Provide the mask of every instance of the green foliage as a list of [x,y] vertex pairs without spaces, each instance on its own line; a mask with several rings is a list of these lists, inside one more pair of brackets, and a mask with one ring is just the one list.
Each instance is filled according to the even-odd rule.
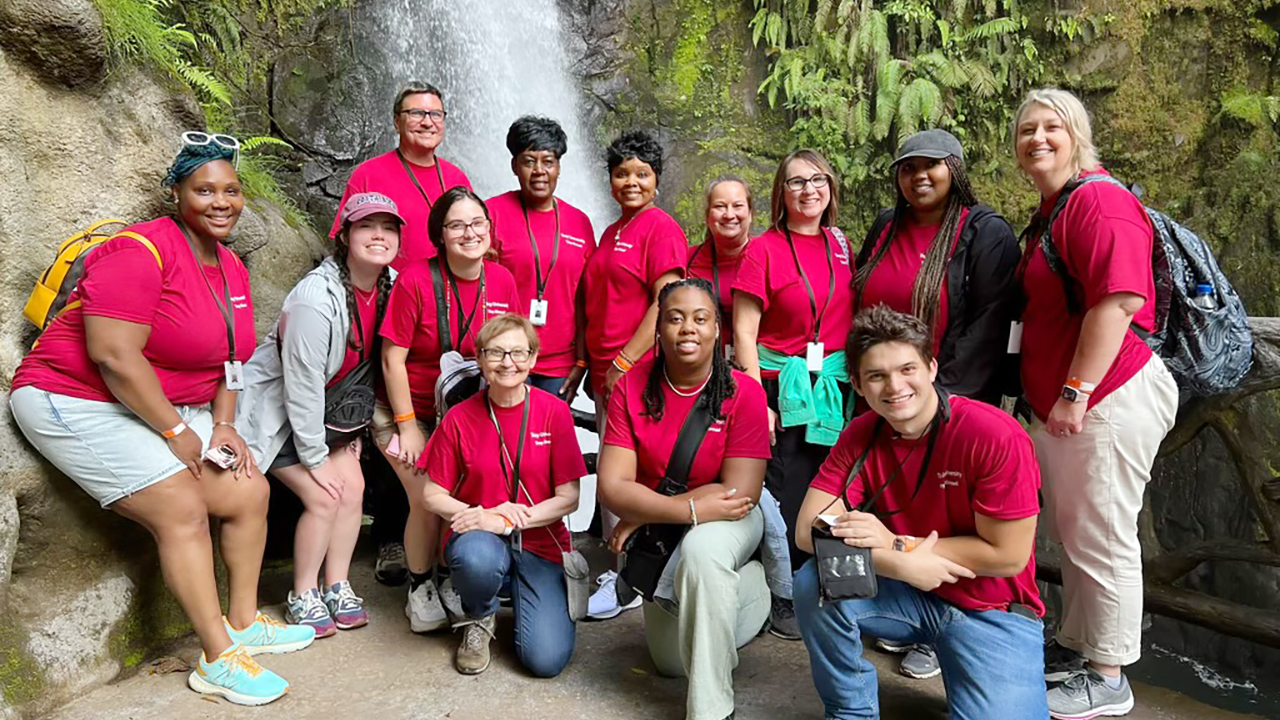
[[205,100],[229,104],[231,96],[227,86],[207,70],[191,63],[189,57],[196,44],[196,37],[180,24],[169,23],[165,14],[172,8],[172,0],[94,0],[102,16],[104,30],[111,56],[117,64],[140,62],[149,64],[171,76],[193,90]]
[[[811,3],[807,0],[754,0],[756,13],[751,22],[752,38],[770,56],[770,69],[759,90],[771,106],[785,108],[793,119],[792,129],[795,145],[815,147],[829,157],[841,176],[847,196],[888,201],[885,177],[895,147],[912,133],[935,127],[945,127],[963,140],[972,166],[975,160],[997,158],[1008,142],[1009,116],[1019,95],[1042,78],[1045,70],[1027,15],[1017,0],[818,0],[816,11],[803,22],[795,20]],[[878,203],[849,204],[851,219],[865,221]]]
[[1280,121],[1280,96],[1268,96],[1240,87],[1234,87],[1221,94],[1222,113],[1246,122],[1258,128],[1265,128]]

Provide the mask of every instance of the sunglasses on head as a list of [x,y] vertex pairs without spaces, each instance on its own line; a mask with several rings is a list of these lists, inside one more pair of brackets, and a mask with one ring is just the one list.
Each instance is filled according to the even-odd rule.
[[238,172],[238,162],[240,154],[241,143],[237,138],[224,134],[213,134],[197,131],[187,131],[182,133],[181,138],[184,145],[195,146],[203,146],[214,144],[234,151],[235,160],[234,164]]

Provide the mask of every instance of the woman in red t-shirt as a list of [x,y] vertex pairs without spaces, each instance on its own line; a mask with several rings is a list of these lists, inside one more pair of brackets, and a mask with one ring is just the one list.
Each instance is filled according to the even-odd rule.
[[[745,180],[735,175],[724,175],[712,181],[705,193],[707,230],[703,242],[690,248],[685,277],[700,277],[711,282],[726,328],[732,328],[733,303],[731,289],[737,275],[739,265],[749,242],[754,210],[752,194]],[[721,339],[732,359],[732,332],[726,332]]]
[[[734,712],[731,672],[737,664],[737,650],[757,635],[769,617],[770,604],[764,569],[752,556],[763,535],[763,518],[758,506],[769,451],[766,403],[763,390],[752,377],[733,369],[720,351],[718,305],[709,282],[693,277],[670,284],[659,295],[657,357],[642,362],[619,383],[609,401],[609,415],[601,451],[598,479],[602,501],[621,519],[609,542],[614,553],[623,553],[629,538],[645,524],[689,525],[644,610],[646,636],[652,658],[663,676],[688,676],[687,717],[697,720],[721,720]],[[670,478],[674,449],[696,405],[710,415],[710,425],[698,442],[684,478]],[[667,487],[673,479],[686,487]]]
[[[852,325],[851,302],[852,259],[846,237],[834,224],[838,211],[838,181],[828,161],[816,151],[804,149],[789,154],[778,166],[772,190],[770,229],[752,240],[740,265],[734,290],[734,345],[737,359],[748,374],[762,383],[768,396],[773,454],[765,484],[777,501],[786,524],[791,567],[796,570],[804,559],[794,546],[794,523],[808,486],[844,426],[843,404],[848,388],[843,349]],[[790,598],[784,593],[776,598],[772,632],[788,639],[799,640]],[[782,406],[810,409],[796,418],[780,416],[779,394],[785,391],[789,400]]]
[[[318,637],[329,637],[339,629],[359,628],[369,622],[362,598],[356,596],[349,581],[350,562],[360,530],[365,479],[360,464],[361,437],[369,418],[330,416],[325,407],[333,402],[368,400],[367,411],[372,413],[378,363],[377,326],[385,310],[395,273],[389,266],[397,254],[403,221],[393,200],[379,193],[357,193],[345,203],[333,253],[307,275],[288,293],[274,328],[265,337],[246,367],[246,389],[238,411],[238,425],[257,461],[298,496],[304,506],[295,531],[294,582],[285,604],[289,621],[314,626]],[[316,582],[323,564],[325,579],[322,593]]]
[[[489,212],[481,199],[468,188],[457,186],[445,192],[434,205],[428,220],[428,234],[437,249],[437,257],[413,263],[399,275],[392,289],[382,327],[382,365],[387,401],[374,411],[373,437],[402,482],[409,499],[409,518],[404,533],[404,547],[410,587],[406,611],[413,632],[426,632],[448,626],[445,606],[456,610],[456,600],[446,584],[440,589],[447,604],[443,606],[432,575],[439,535],[439,518],[421,504],[424,479],[418,461],[441,411],[436,407],[435,392],[444,353],[452,349],[466,358],[476,357],[476,335],[489,318],[521,310],[516,284],[509,271],[488,259],[491,245]],[[448,330],[449,348],[442,344],[441,321]],[[445,317],[439,316],[438,301],[445,305]]]
[[[284,626],[257,612],[257,588],[267,529],[268,485],[235,426],[237,392],[243,383],[241,363],[249,359],[256,342],[247,270],[236,255],[224,246],[245,204],[233,162],[238,142],[229,136],[189,132],[164,182],[175,205],[175,215],[131,226],[90,252],[74,293],[15,372],[10,400],[14,418],[35,449],[104,506],[146,527],[156,540],[164,578],[200,637],[203,654],[187,683],[196,691],[221,695],[235,703],[258,705],[275,700],[289,690],[287,682],[256,664],[249,654],[300,650],[315,639],[311,627]],[[229,609],[224,620],[219,601],[208,517],[221,518],[221,554],[229,575]]]
[[541,343],[532,322],[518,315],[507,313],[484,324],[477,341],[487,389],[458,404],[445,417],[419,463],[428,474],[422,497],[426,508],[449,522],[444,553],[463,613],[454,626],[466,628],[454,662],[459,673],[477,674],[489,667],[489,641],[494,637],[500,590],[508,584],[515,613],[515,644],[521,664],[537,677],[555,677],[565,668],[573,653],[576,627],[570,616],[562,556],[574,548],[563,518],[578,507],[579,480],[587,472],[568,405],[549,393],[526,384]]
[[[1176,414],[1179,393],[1171,374],[1135,332],[1155,330],[1152,226],[1141,203],[1123,187],[1109,181],[1079,182],[1104,173],[1096,157],[1087,111],[1068,91],[1033,90],[1019,108],[1015,125],[1015,153],[1020,165],[1038,188],[1043,201],[1033,222],[1019,276],[1026,297],[1021,344],[1021,375],[1026,398],[1036,416],[1030,431],[1041,467],[1046,521],[1051,537],[1062,544],[1064,609],[1056,639],[1046,650],[1046,679],[1071,679],[1049,691],[1050,713],[1079,716],[1098,710],[1098,703],[1126,712],[1134,700],[1120,668],[1138,660],[1141,652],[1142,566],[1137,520],[1156,453]],[[1049,226],[1051,240],[1070,284],[1052,270],[1040,243],[1044,227],[1063,192],[1069,193],[1065,206]]]
[[961,143],[945,130],[937,129],[917,133],[904,142],[894,163],[896,206],[882,211],[858,254],[854,288],[854,311],[880,304],[921,319],[932,331],[935,356],[939,362],[938,382],[952,393],[998,405],[1016,371],[1008,362],[1007,344],[1011,321],[1017,320],[1018,296],[1014,284],[1020,249],[1009,223],[991,208],[979,203],[967,176]]

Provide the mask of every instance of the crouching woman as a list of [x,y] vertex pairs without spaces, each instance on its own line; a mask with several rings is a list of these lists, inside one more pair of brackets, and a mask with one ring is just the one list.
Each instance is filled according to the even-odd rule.
[[[711,285],[703,279],[686,279],[668,284],[659,294],[656,358],[641,363],[621,379],[610,399],[598,479],[603,503],[622,519],[610,541],[612,551],[621,554],[630,536],[647,523],[689,526],[644,609],[646,635],[651,655],[661,675],[688,677],[687,717],[691,720],[722,720],[734,714],[732,673],[738,662],[737,650],[757,635],[770,615],[770,596],[761,562],[750,559],[763,537],[763,518],[757,505],[770,452],[766,397],[760,384],[744,373],[732,369],[721,352],[718,307]],[[675,451],[681,435],[699,431],[691,455]],[[659,491],[664,479],[686,487],[673,496]],[[693,413],[709,413],[709,424],[694,422]]]
[[587,473],[568,406],[554,395],[525,384],[538,356],[539,338],[531,322],[516,314],[503,314],[484,324],[475,343],[488,388],[455,406],[443,418],[419,463],[427,475],[422,498],[427,509],[448,521],[443,554],[466,617],[456,625],[465,631],[454,662],[459,673],[479,674],[488,668],[500,590],[508,585],[515,613],[515,646],[520,663],[536,677],[555,677],[569,664],[575,644],[575,625],[569,610],[562,554],[571,551],[571,538],[563,520],[578,505],[579,479]]

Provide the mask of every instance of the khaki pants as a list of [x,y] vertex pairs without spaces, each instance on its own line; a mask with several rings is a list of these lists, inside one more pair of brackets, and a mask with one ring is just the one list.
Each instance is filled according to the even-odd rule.
[[738,650],[758,634],[770,614],[770,596],[762,563],[750,559],[763,535],[763,515],[757,506],[743,520],[704,523],[688,531],[681,543],[681,556],[676,570],[675,589],[679,603],[678,614],[673,614],[656,603],[644,603],[645,632],[651,656],[660,674],[676,677],[688,676],[687,720],[724,720],[734,709],[732,674],[738,663]]
[[1159,445],[1174,423],[1179,396],[1175,381],[1159,358],[1155,356],[1132,378],[1086,413],[1082,433],[1068,437],[1051,437],[1042,422],[1034,422],[1030,431],[1040,464],[1045,507],[1042,517],[1051,539],[1062,544],[1063,610],[1057,636],[1058,643],[1101,665],[1129,665],[1140,658],[1143,603],[1142,557],[1136,524]]

